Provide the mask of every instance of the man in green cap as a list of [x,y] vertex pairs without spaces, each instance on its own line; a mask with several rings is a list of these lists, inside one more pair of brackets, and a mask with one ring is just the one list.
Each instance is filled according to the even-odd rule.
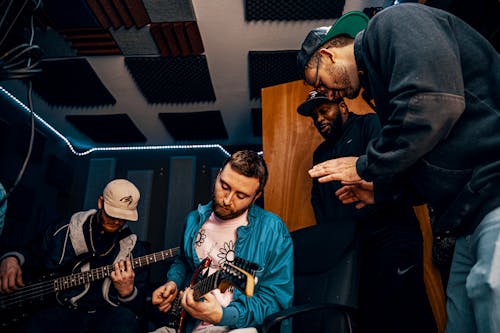
[[[370,20],[361,13],[349,13],[341,17],[331,28],[315,29],[306,37],[298,56],[299,69],[306,82],[318,90],[330,91],[350,99],[357,97],[363,87],[366,93],[363,97],[373,103],[382,125],[381,135],[369,144],[365,154],[358,157],[344,157],[317,164],[308,173],[320,182],[336,180],[354,183],[361,180],[374,181],[374,191],[361,191],[357,185],[349,185],[343,195],[343,203],[356,201],[381,203],[391,201],[396,204],[408,200],[413,203],[427,203],[430,209],[432,229],[435,237],[450,236],[457,237],[447,288],[447,333],[498,332],[500,328],[500,245],[500,170],[500,93],[500,57],[496,50],[482,35],[458,18],[444,11],[420,4],[407,3],[390,7],[381,11]],[[397,187],[398,183],[380,182],[381,179],[404,179],[409,185]]]

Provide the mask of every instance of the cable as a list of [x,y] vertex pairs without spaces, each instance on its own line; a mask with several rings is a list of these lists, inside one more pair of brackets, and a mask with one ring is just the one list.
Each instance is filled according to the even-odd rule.
[[[34,36],[34,13],[31,16],[31,35],[29,44],[23,44],[13,49],[0,58],[0,61],[6,61],[3,63],[8,63],[14,61],[25,54],[28,55],[27,61],[27,65],[25,68],[11,69],[7,71],[11,78],[17,76],[20,78],[24,78],[29,77],[36,73],[40,72],[42,70],[34,68],[40,62],[40,58],[33,64],[31,64],[31,60],[30,53],[34,50],[40,50],[40,54],[41,56],[41,51],[39,47],[35,45],[32,45]],[[28,80],[28,91],[27,95],[28,99],[28,106],[31,116],[31,132],[28,150],[20,171],[13,185],[7,192],[2,201],[6,201],[11,194],[20,182],[24,174],[31,156],[34,141],[35,131],[35,116],[33,111],[32,88],[32,84],[31,80]],[[40,4],[42,0],[39,0],[36,9]],[[8,57],[14,54],[11,58]],[[9,64],[12,66],[15,64]]]
[[[0,46],[1,46],[11,30],[15,24],[15,23],[23,11],[25,7],[29,0],[25,0],[25,1],[18,12],[14,18],[12,22],[5,33],[0,41]],[[8,13],[8,10],[7,10],[5,13],[5,14],[0,23],[3,24],[3,22],[5,19]],[[12,0],[11,3],[9,3],[8,9],[10,8],[10,7],[14,1],[15,0]]]
[[[36,68],[40,63],[43,53],[39,46],[35,45],[30,45],[25,43],[17,46],[10,50],[0,57],[0,79],[6,80],[10,79],[29,78],[41,72],[41,69]],[[30,62],[34,60],[33,64]]]

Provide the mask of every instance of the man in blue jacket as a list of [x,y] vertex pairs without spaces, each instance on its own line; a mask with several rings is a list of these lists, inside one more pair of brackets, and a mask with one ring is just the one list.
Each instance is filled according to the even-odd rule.
[[[187,332],[227,332],[236,328],[251,328],[261,324],[266,316],[291,306],[293,294],[293,246],[287,227],[279,217],[254,205],[255,201],[261,196],[268,177],[268,172],[264,159],[255,152],[246,150],[235,153],[226,160],[216,179],[213,192],[213,200],[205,205],[201,205],[187,216],[181,253],[168,272],[167,283],[155,290],[152,296],[152,301],[163,313],[172,309],[172,302],[180,291],[188,285],[195,270],[202,260],[208,258],[212,261],[207,273],[211,275],[225,265],[233,263],[236,256],[258,265],[254,295],[250,297],[236,288],[231,288],[224,292],[216,289],[203,296],[203,301],[196,301],[193,296],[193,289],[187,288],[182,295],[182,307],[196,320],[190,320],[186,325]],[[162,327],[157,332],[176,332],[172,328]]]
[[408,199],[412,202],[427,202],[432,216],[432,225],[435,236],[452,235],[457,238],[447,289],[447,332],[498,332],[500,326],[500,285],[497,281],[500,274],[500,247],[496,246],[500,238],[500,137],[498,133],[500,126],[500,57],[491,44],[475,30],[458,18],[444,11],[420,4],[399,4],[381,11],[370,20],[360,12],[347,13],[330,28],[319,28],[311,31],[302,45],[298,58],[301,73],[309,84],[320,90],[331,90],[347,98],[355,98],[364,87],[366,100],[373,100],[383,127],[380,136],[369,144],[365,154],[359,157],[345,157],[324,162],[313,167],[309,173],[321,182],[336,180],[355,182],[361,180],[371,181],[386,177],[396,177],[408,180],[408,186],[396,190],[393,186],[375,186],[373,191],[360,191],[359,187],[351,186],[351,198],[344,196],[344,201],[382,202],[391,201],[395,203]]

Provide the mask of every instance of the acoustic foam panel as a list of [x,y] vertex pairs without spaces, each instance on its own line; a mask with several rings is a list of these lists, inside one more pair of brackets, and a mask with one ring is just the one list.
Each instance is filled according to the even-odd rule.
[[344,0],[332,0],[328,1],[322,0],[298,0],[294,1],[272,0],[245,0],[245,21],[260,20],[277,20],[282,21],[305,20],[316,20],[337,18],[341,16],[345,2]]
[[83,209],[87,210],[88,209],[96,208],[98,196],[101,195],[104,188],[108,182],[115,178],[116,168],[116,158],[94,158],[89,161],[89,165],[83,205]]
[[212,102],[216,99],[207,64],[206,57],[202,55],[197,56],[181,57],[125,57],[125,63],[135,82],[142,93],[148,102],[153,104],[158,103],[183,103],[206,102]]
[[134,25],[139,28],[147,25],[150,21],[145,8],[141,0],[86,0],[89,7],[103,28],[107,29],[111,27],[115,28],[115,29],[123,26],[129,28]]
[[9,146],[9,138],[11,134],[11,130],[12,126],[6,121],[0,118],[0,152],[2,152],[2,155],[6,153]]
[[111,29],[110,31],[118,45],[121,51],[124,56],[132,56],[155,55],[159,55],[159,51],[154,39],[153,40],[150,30],[150,26],[139,29],[134,27],[127,29],[123,28],[115,29]]
[[48,183],[52,185],[59,190],[64,193],[70,193],[71,181],[70,181],[73,177],[73,166],[69,163],[59,158],[55,155],[50,155],[48,159],[48,164],[46,170],[46,179]]
[[66,119],[71,123],[79,130],[90,138],[95,142],[100,143],[124,143],[145,142],[147,140],[143,133],[139,130],[127,114],[110,114],[106,115],[66,115]]
[[40,29],[35,33],[34,44],[39,46],[43,51],[45,58],[53,58],[72,57],[77,55],[77,51],[72,48],[70,43],[66,40],[64,35],[57,31],[51,28],[47,28],[45,31]]
[[228,136],[220,111],[205,111],[201,112],[179,113],[160,113],[159,117],[165,127],[174,139],[178,141],[192,141],[215,140],[227,139]]
[[100,27],[99,23],[87,4],[86,0],[43,0],[43,8],[47,14],[51,19],[57,28],[62,29],[66,29],[86,27]]
[[83,28],[79,29],[63,30],[61,32],[65,34],[67,40],[71,43],[71,47],[77,50],[77,55],[114,55],[122,53],[113,36],[108,30],[100,28]]
[[199,55],[204,52],[204,48],[199,29],[196,22],[191,22],[158,23],[152,23],[150,26],[150,31],[152,36],[155,41],[160,52],[163,57],[170,56],[176,57],[179,56]]
[[154,170],[128,170],[126,178],[134,184],[140,190],[140,199],[137,207],[139,219],[137,223],[130,223],[129,226],[134,233],[138,235],[138,240],[147,240],[147,236],[150,220],[150,212],[152,196],[152,192],[154,177]]
[[276,85],[301,79],[297,69],[297,51],[293,50],[294,51],[250,51],[248,55],[250,96],[250,99],[256,99],[261,97],[261,89],[265,87]]
[[32,213],[35,202],[35,191],[33,188],[29,188],[21,183],[14,190],[11,194],[8,199],[8,208],[6,214],[7,220],[13,219],[17,223],[19,222],[25,224],[29,223]]
[[32,78],[33,88],[36,93],[50,105],[79,106],[88,106],[111,105],[116,103],[115,99],[100,80],[86,59],[82,58],[70,58],[72,59],[43,60],[40,65],[42,73]]
[[262,108],[252,108],[251,110],[252,128],[252,132],[254,137],[262,137]]
[[170,157],[169,174],[167,209],[164,234],[164,248],[170,248],[181,243],[185,217],[194,208],[194,196],[196,176],[196,157]]
[[[16,130],[14,134],[16,151],[18,157],[24,160],[28,151],[30,142],[31,134],[31,126],[19,126]],[[45,146],[46,136],[37,130],[35,130],[33,144],[31,153],[30,158],[30,162],[37,163],[41,161],[43,157]]]
[[143,0],[144,5],[150,18],[151,18],[151,22],[165,22],[188,21],[192,21],[196,20],[192,6],[191,0]]

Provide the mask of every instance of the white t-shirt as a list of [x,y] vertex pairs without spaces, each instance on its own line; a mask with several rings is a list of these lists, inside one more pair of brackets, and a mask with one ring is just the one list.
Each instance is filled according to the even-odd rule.
[[[234,261],[235,254],[234,251],[237,238],[237,227],[248,225],[247,211],[234,219],[226,220],[218,219],[213,212],[200,229],[196,238],[194,246],[197,254],[200,261],[207,257],[211,259],[208,276],[212,274],[220,268],[225,263]],[[224,308],[233,300],[233,289],[229,288],[222,294],[218,288],[211,292]],[[204,328],[211,325],[210,323],[202,322],[194,331]]]

